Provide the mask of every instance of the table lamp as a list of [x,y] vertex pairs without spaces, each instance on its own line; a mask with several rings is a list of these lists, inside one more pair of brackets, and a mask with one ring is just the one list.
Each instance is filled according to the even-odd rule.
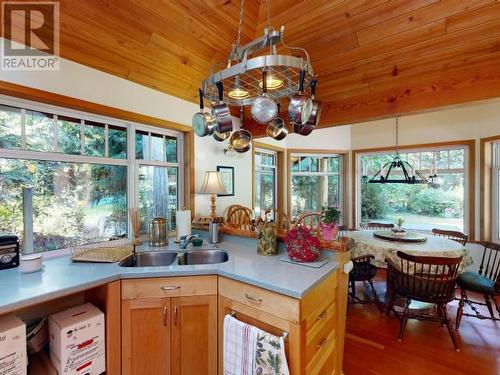
[[226,194],[226,190],[222,182],[220,172],[214,171],[206,171],[203,182],[201,188],[199,192],[201,194],[211,194],[211,217],[214,218],[216,217],[216,194]]

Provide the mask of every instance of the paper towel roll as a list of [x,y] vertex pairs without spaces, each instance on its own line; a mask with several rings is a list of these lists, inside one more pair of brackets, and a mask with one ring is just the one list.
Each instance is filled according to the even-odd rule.
[[191,234],[191,211],[189,210],[186,210],[182,211],[177,211],[176,214],[177,239],[178,240],[179,240],[181,236],[186,236]]

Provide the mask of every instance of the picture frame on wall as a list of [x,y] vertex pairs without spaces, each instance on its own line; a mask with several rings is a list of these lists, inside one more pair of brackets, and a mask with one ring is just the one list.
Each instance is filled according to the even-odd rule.
[[234,190],[234,167],[226,166],[217,166],[217,170],[220,174],[222,182],[226,190],[226,194],[218,194],[218,196],[233,196],[235,195]]

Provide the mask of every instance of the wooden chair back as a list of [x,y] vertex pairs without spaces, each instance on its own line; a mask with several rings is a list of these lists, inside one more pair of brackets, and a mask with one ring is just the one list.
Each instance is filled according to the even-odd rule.
[[489,242],[483,242],[484,249],[481,262],[479,269],[479,274],[484,276],[494,281],[495,281],[495,288],[497,292],[500,292],[500,244]]
[[468,235],[464,233],[457,231],[448,230],[444,230],[436,228],[432,228],[432,232],[434,236],[444,237],[457,242],[465,246],[468,240]]
[[264,213],[266,217],[266,218],[270,218],[271,214],[275,214],[273,219],[276,224],[277,224],[277,229],[280,230],[280,229],[287,230],[291,229],[292,225],[292,223],[290,217],[284,212],[280,210],[276,209],[266,209]]
[[237,229],[248,230],[253,230],[253,214],[252,210],[246,207],[239,205],[232,205],[228,207],[225,223],[229,226]]
[[388,272],[387,277],[390,288],[400,296],[425,302],[440,304],[446,303],[454,299],[455,295],[455,287],[460,263],[463,257],[454,258],[421,256],[415,256],[399,251],[397,253],[398,258],[396,263],[388,258]]
[[357,257],[350,259],[353,263],[353,268],[349,275],[349,280],[360,281],[373,279],[374,275],[372,274],[373,266],[371,266],[371,260],[375,258],[375,256],[371,254],[368,254]]
[[294,227],[301,226],[307,227],[318,239],[322,239],[321,222],[321,212],[306,212],[299,215],[294,223]]
[[338,233],[339,237],[346,237],[346,233],[348,230],[348,229],[347,225],[339,225],[338,228]]
[[360,225],[362,229],[369,230],[379,230],[390,229],[394,228],[394,224],[387,223],[373,222],[368,222],[370,223],[362,224]]

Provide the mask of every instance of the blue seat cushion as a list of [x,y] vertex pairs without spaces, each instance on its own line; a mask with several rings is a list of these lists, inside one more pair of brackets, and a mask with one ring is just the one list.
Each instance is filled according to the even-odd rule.
[[488,278],[477,273],[473,272],[462,272],[458,277],[457,283],[460,287],[474,292],[483,293],[487,293],[487,294],[495,292],[495,281]]

